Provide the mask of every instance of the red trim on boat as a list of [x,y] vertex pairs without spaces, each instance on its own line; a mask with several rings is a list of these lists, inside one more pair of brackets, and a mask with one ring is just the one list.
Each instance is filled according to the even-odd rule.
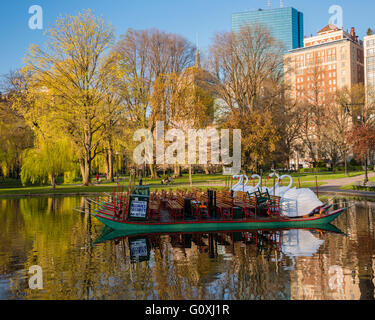
[[317,220],[335,215],[341,211],[345,210],[345,208],[339,209],[335,211],[328,215],[316,217],[308,218],[290,219],[268,220],[212,220],[204,221],[206,220],[194,221],[175,221],[172,223],[168,222],[164,223],[144,223],[140,222],[122,221],[117,220],[102,216],[102,214],[107,214],[101,210],[97,210],[97,216],[103,219],[123,224],[136,225],[168,225],[191,224],[214,223],[241,223],[250,222],[259,223],[282,222],[287,222],[308,221],[312,221]]

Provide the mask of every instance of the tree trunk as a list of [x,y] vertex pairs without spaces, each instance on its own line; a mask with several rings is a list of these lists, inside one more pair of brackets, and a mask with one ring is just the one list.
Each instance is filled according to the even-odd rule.
[[85,137],[84,142],[84,152],[83,157],[80,161],[80,165],[82,177],[82,182],[83,186],[89,186],[90,184],[90,179],[92,155],[91,153],[92,151],[92,140],[93,138],[91,128],[91,124],[87,122],[87,126],[84,133]]
[[345,152],[344,157],[344,161],[345,171],[345,175],[348,175],[348,169],[347,160],[347,156]]
[[189,179],[190,187],[193,187],[192,176],[192,166],[190,163],[189,168]]
[[209,175],[210,174],[207,163],[205,166],[204,164],[204,171],[206,175]]
[[108,150],[108,172],[107,179],[111,181],[112,182],[114,182],[113,167],[113,151],[111,146]]
[[90,174],[91,164],[91,160],[87,159],[84,159],[80,161],[80,166],[82,177],[82,182],[83,186],[89,186],[90,184]]
[[108,156],[108,152],[107,148],[104,152],[104,165],[106,177],[107,180],[109,176],[109,165]]
[[149,164],[150,173],[151,175],[151,179],[157,179],[157,174],[156,169],[154,164]]
[[181,176],[181,169],[180,165],[176,164],[174,166],[174,177],[177,178]]
[[56,186],[56,180],[55,175],[51,175],[51,182],[53,190],[55,190]]
[[368,181],[368,155],[366,155],[365,164],[365,174],[364,185],[366,185]]

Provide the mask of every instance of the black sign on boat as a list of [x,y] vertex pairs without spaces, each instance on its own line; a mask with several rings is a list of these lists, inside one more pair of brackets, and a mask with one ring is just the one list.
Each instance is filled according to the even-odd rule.
[[128,215],[129,220],[133,221],[142,220],[148,220],[148,214],[147,216],[149,197],[147,196],[135,195],[131,195],[130,198],[129,210]]
[[148,208],[150,191],[149,187],[145,186],[137,186],[135,190],[134,189],[134,194],[130,195],[129,199],[129,203],[128,220],[131,221],[144,221],[148,220]]

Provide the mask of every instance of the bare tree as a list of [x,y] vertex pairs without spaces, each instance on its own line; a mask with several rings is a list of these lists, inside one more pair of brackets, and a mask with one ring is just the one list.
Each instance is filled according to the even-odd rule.
[[264,26],[258,25],[246,25],[238,32],[225,33],[217,34],[213,44],[210,50],[212,71],[217,78],[216,91],[218,95],[231,110],[239,108],[240,109],[253,111],[256,107],[260,108],[259,101],[264,94],[266,87],[271,88],[280,83],[282,79],[283,53],[283,48],[270,34]]
[[[171,74],[179,74],[186,68],[193,64],[195,48],[189,41],[178,35],[165,33],[156,29],[139,31],[133,30],[129,30],[122,38],[115,48],[115,53],[118,57],[119,75],[117,85],[118,91],[124,102],[128,117],[139,126],[143,128],[149,128],[152,132],[155,128],[156,120],[164,120],[166,115],[166,108],[159,110],[160,118],[156,117],[150,117],[152,109],[151,99],[155,83],[164,81],[166,75]],[[154,164],[149,164],[152,177],[156,178],[156,172]]]
[[325,120],[329,106],[331,105],[334,99],[334,94],[329,92],[326,85],[325,73],[324,68],[320,66],[319,58],[315,54],[307,61],[308,67],[308,84],[300,91],[304,94],[302,96],[303,106],[300,110],[303,115],[303,124],[301,130],[301,137],[308,150],[314,166],[321,160],[324,158],[323,144],[324,140],[323,136]]

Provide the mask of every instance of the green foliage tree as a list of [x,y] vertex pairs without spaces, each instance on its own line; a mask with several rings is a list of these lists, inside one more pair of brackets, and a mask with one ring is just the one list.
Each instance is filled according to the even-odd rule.
[[29,180],[32,184],[37,182],[46,183],[48,179],[55,190],[57,176],[74,170],[74,165],[73,161],[74,157],[74,151],[67,137],[62,139],[54,139],[51,141],[40,141],[36,147],[25,151],[23,164],[21,174],[21,180],[24,186]]
[[[91,163],[98,153],[100,143],[103,138],[102,129],[107,120],[108,114],[104,100],[103,83],[106,79],[107,68],[102,66],[106,61],[103,56],[113,43],[114,35],[111,27],[106,24],[103,19],[95,17],[89,10],[74,16],[59,17],[55,26],[47,31],[47,40],[44,49],[34,45],[30,49],[26,59],[26,71],[31,73],[34,96],[38,103],[42,103],[41,98],[45,92],[50,97],[50,101],[44,101],[43,115],[46,121],[56,128],[59,135],[65,135],[73,142],[81,170],[83,185],[89,185],[90,179]],[[25,110],[26,114],[36,112],[35,107],[30,110]]]
[[34,135],[31,129],[27,125],[25,120],[21,115],[11,108],[11,103],[8,98],[0,96],[0,172],[4,178],[8,176],[10,172],[19,172],[22,162],[22,154],[25,149],[30,148],[33,144]]

